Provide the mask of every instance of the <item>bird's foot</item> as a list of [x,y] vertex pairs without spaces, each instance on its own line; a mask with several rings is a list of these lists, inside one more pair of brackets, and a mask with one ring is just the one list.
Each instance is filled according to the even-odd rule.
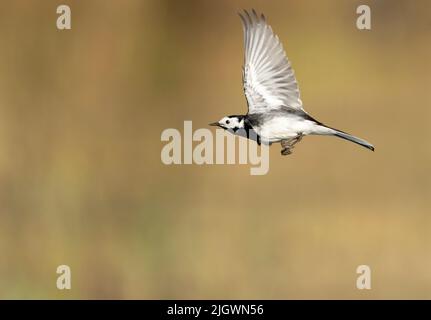
[[292,152],[291,148],[285,148],[281,150],[281,155],[286,156],[292,154]]
[[288,139],[282,140],[281,143],[282,148],[281,153],[283,156],[290,155],[292,152],[293,147],[294,149],[295,144],[301,141],[303,136],[302,133],[299,133],[296,137]]

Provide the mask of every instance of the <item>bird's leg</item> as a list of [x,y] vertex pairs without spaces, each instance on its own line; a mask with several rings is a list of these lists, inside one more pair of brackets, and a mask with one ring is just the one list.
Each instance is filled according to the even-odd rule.
[[297,136],[292,138],[288,139],[281,140],[281,144],[282,148],[281,153],[283,156],[291,154],[295,144],[301,141],[303,136],[300,132]]

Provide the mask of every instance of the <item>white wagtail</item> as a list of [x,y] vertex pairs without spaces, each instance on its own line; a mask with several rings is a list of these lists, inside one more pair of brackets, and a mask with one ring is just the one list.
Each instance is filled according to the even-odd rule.
[[281,142],[282,149],[281,155],[290,155],[294,146],[306,135],[329,135],[339,137],[358,144],[374,151],[374,147],[366,141],[325,125],[311,117],[303,108],[298,85],[291,65],[284,51],[282,44],[267,23],[263,14],[259,16],[253,9],[251,14],[244,9],[244,14],[238,13],[243,23],[244,35],[245,58],[243,69],[243,85],[249,112],[245,115],[234,115],[223,117],[220,121],[210,124],[236,133],[238,130],[247,132],[254,131],[258,143],[263,142],[270,144],[276,142]]

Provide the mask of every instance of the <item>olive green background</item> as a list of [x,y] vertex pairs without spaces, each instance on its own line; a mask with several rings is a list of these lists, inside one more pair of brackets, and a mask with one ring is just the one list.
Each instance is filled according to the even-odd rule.
[[[302,0],[298,1],[130,1],[20,1],[2,0],[0,8],[0,298],[103,298],[173,298],[334,299],[431,298],[431,172],[430,86],[431,74],[431,1]],[[278,144],[270,148],[270,172],[265,176],[250,176],[249,165],[162,165],[160,133],[167,128],[183,129],[183,120],[192,120],[194,128],[201,128],[227,114],[246,113],[241,81],[243,53],[242,27],[237,12],[243,8],[253,8],[264,13],[282,41],[295,70],[306,110],[322,122],[369,140],[377,147],[374,153],[350,143],[330,137],[306,137],[289,157],[281,157]],[[356,27],[356,7],[362,3],[372,6],[372,31],[359,31]],[[68,3],[72,10],[72,31],[56,30],[56,6]],[[56,268],[63,263],[72,269],[72,291],[56,290]],[[356,268],[363,263],[372,268],[372,290],[356,290]]]

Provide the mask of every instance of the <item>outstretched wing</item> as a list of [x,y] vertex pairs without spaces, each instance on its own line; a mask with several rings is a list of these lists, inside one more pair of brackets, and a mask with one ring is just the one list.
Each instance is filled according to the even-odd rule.
[[243,23],[244,35],[245,59],[243,69],[243,80],[244,90],[247,101],[250,114],[266,112],[273,109],[285,108],[302,109],[302,103],[298,86],[293,70],[279,39],[273,32],[263,15],[258,16],[254,10],[250,13],[244,10],[244,14],[239,14]]

